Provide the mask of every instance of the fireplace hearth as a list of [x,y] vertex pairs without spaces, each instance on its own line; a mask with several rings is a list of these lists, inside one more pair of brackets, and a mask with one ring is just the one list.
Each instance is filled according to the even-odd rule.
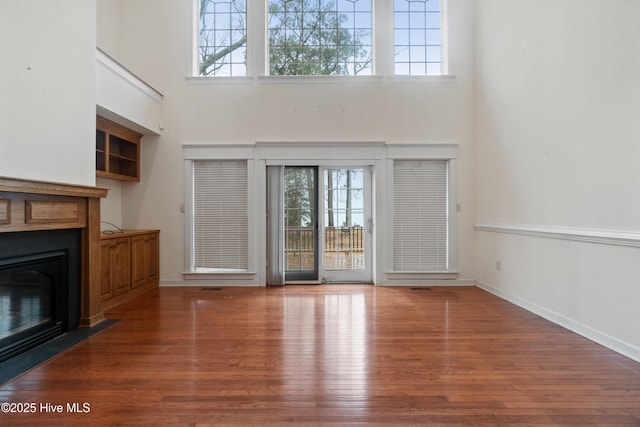
[[0,363],[78,327],[80,315],[81,233],[79,229],[68,229],[13,233],[6,233],[0,236]]

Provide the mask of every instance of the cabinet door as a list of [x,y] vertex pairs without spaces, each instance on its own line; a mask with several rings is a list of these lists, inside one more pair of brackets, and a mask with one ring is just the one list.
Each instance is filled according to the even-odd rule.
[[135,288],[144,285],[147,279],[145,269],[145,243],[146,235],[138,235],[132,237],[132,287]]
[[111,254],[111,275],[112,275],[114,295],[119,295],[128,292],[131,287],[131,244],[129,238],[112,239]]
[[148,261],[147,270],[148,280],[153,281],[157,281],[159,278],[159,233],[153,233],[148,236],[147,252],[149,256]]
[[158,276],[159,239],[157,232],[144,235],[140,235],[132,237],[132,287],[137,287],[142,286],[151,281],[157,280]]
[[112,282],[111,277],[111,250],[112,240],[103,240],[101,243],[101,294],[102,301],[113,296]]

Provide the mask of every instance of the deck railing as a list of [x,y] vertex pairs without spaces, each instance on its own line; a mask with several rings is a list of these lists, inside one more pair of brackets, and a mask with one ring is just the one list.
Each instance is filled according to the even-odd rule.
[[[325,252],[364,252],[364,231],[363,227],[355,226],[353,227],[325,227],[324,233],[325,243]],[[310,227],[302,227],[300,228],[288,228],[285,232],[285,247],[287,251],[302,252],[311,252],[315,250],[314,233],[314,229]]]

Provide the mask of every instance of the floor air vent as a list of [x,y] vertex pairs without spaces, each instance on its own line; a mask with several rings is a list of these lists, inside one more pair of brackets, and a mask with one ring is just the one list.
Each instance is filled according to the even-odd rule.
[[412,287],[411,290],[414,291],[428,291],[432,290],[431,288],[427,287]]
[[202,291],[219,291],[223,288],[207,287],[205,288],[201,288]]

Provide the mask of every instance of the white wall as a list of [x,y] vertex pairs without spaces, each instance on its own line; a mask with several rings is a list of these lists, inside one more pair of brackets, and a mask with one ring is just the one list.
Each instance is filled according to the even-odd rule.
[[[113,59],[122,57],[122,50],[128,41],[123,38],[122,26],[126,18],[123,0],[97,0],[96,15],[97,26],[96,33],[98,51],[96,65],[96,102],[97,114],[145,135],[142,139],[142,147],[157,140],[156,135],[162,132],[162,96],[144,80],[144,76],[136,76],[124,65]],[[134,224],[124,222],[122,206],[122,188],[137,184],[133,183],[107,179],[97,179],[97,185],[110,189],[108,195],[101,203],[101,219],[122,228],[133,228]],[[103,224],[103,229],[114,228],[108,224]]]
[[473,277],[473,221],[475,217],[473,197],[473,2],[469,0],[450,1],[451,67],[457,77],[425,81],[399,82],[392,79],[351,84],[331,82],[306,84],[267,82],[256,79],[233,83],[194,83],[186,80],[191,71],[193,10],[191,1],[153,0],[137,0],[124,3],[120,22],[121,42],[117,52],[107,52],[164,94],[164,132],[155,143],[142,145],[142,179],[140,184],[123,186],[123,222],[126,227],[161,228],[161,281],[181,281],[183,268],[184,219],[179,206],[184,202],[183,161],[182,143],[243,143],[260,141],[336,141],[345,140],[398,142],[411,141],[458,144],[458,201],[461,205],[458,228],[459,266],[461,279]]
[[119,56],[122,40],[122,36],[120,28],[120,23],[122,19],[122,8],[121,6],[122,0],[96,0],[96,20],[97,24],[96,37],[96,42],[98,47],[112,56]]
[[[640,229],[640,199],[638,195],[640,142],[640,2],[625,0],[570,0],[554,3],[552,8],[537,1],[484,0],[477,3],[476,39],[477,71],[476,95],[477,221],[486,231],[478,231],[476,240],[477,276],[482,286],[640,360],[640,268],[638,248],[606,243],[588,243],[579,240],[612,229],[604,235],[626,236],[637,243]],[[504,233],[500,225],[520,233],[534,227],[538,232],[535,237],[527,233],[515,235]],[[558,230],[576,235],[577,240],[559,240],[554,233]]]
[[101,178],[96,178],[96,185],[102,188],[106,188],[109,190],[106,198],[101,200],[101,221],[105,222],[101,226],[101,230],[110,230],[115,228],[113,226],[123,229],[122,212],[122,182],[116,180]]
[[95,56],[96,8],[95,1],[87,0],[34,1],[0,1],[0,118],[0,175],[19,178],[87,185],[95,184]]

